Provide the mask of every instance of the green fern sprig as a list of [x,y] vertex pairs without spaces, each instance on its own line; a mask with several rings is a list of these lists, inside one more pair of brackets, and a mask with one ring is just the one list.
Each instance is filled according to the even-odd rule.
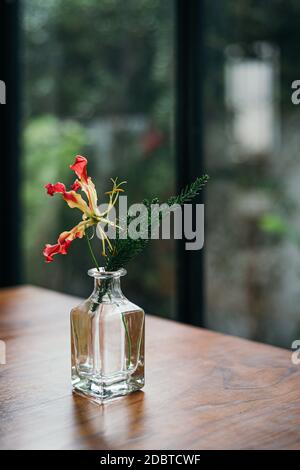
[[166,203],[170,206],[174,204],[178,204],[181,205],[192,200],[193,199],[197,196],[209,180],[209,176],[206,174],[197,178],[194,182],[187,186],[181,191],[179,195],[170,197]]
[[[105,261],[105,271],[114,271],[124,267],[133,259],[144,250],[150,241],[151,221],[151,206],[154,204],[159,204],[158,198],[154,198],[151,200],[145,199],[143,203],[147,208],[147,216],[148,222],[147,226],[148,234],[148,238],[142,238],[146,234],[141,234],[141,238],[135,239],[130,238],[128,234],[127,239],[121,239],[118,232],[116,239],[112,244],[112,250],[107,255]],[[180,205],[190,201],[196,197],[206,184],[209,179],[209,175],[204,175],[199,177],[192,183],[182,190],[179,195],[170,197],[167,201],[167,205],[171,206],[175,204]],[[127,227],[134,217],[127,215]],[[160,223],[164,215],[160,214],[158,222]],[[122,221],[118,224],[122,226]]]

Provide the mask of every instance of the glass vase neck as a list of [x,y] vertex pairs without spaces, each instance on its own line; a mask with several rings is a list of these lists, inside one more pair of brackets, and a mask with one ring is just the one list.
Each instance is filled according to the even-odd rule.
[[123,268],[120,269],[115,271],[106,271],[104,267],[99,267],[99,269],[97,268],[93,268],[88,270],[88,275],[94,278],[94,279],[103,280],[116,279],[121,277],[127,274],[127,271]]
[[98,303],[105,301],[110,301],[114,298],[118,298],[123,297],[122,293],[121,288],[120,278],[127,273],[125,269],[121,269],[116,271],[105,271],[104,267],[98,269],[94,268],[88,271],[89,276],[94,277],[94,290],[92,294],[93,297],[96,298]]

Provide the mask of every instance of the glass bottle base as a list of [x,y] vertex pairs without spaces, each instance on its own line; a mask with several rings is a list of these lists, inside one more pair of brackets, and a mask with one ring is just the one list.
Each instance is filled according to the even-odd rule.
[[98,383],[93,381],[89,379],[84,379],[78,380],[73,382],[73,392],[100,404],[113,399],[124,396],[139,390],[144,387],[144,377],[139,378],[135,377],[136,378],[125,379],[112,383],[108,383],[104,382]]

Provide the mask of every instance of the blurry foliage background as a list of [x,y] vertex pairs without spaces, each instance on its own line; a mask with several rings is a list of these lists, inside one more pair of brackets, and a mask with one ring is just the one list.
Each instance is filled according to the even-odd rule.
[[[129,203],[157,194],[162,199],[174,192],[174,165],[172,142],[172,129],[174,102],[173,66],[174,44],[174,0],[24,0],[25,125],[24,130],[24,237],[26,277],[28,282],[79,295],[87,295],[92,287],[85,273],[90,264],[84,242],[74,242],[69,254],[46,266],[40,253],[45,242],[54,243],[60,232],[70,227],[79,217],[58,198],[48,199],[42,184],[59,180],[69,183],[73,179],[68,167],[76,153],[86,154],[90,159],[89,171],[95,179],[100,197],[107,189],[109,178],[115,176],[128,180]],[[299,306],[300,298],[300,256],[299,252],[300,212],[299,110],[291,102],[291,82],[299,77],[300,5],[299,0],[205,0],[204,61],[204,131],[206,170],[212,177],[206,191],[205,261],[206,323],[210,328],[288,347],[300,334]],[[173,242],[155,240],[144,255],[131,265],[124,286],[125,293],[149,312],[173,317],[175,257]]]
[[300,57],[297,50],[300,39],[300,3],[296,0],[241,0],[205,1],[205,156],[211,180],[206,192],[206,293],[207,325],[215,329],[290,348],[292,340],[300,336],[299,304],[300,300],[300,257],[298,232],[300,227],[300,152],[299,137],[300,119],[299,108],[291,103],[291,83],[299,77]]
[[[24,0],[24,22],[25,112],[23,168],[24,172],[24,240],[26,281],[77,295],[86,296],[91,292],[92,285],[86,274],[90,261],[85,242],[76,240],[67,257],[57,257],[51,265],[45,265],[41,252],[45,243],[55,243],[59,233],[70,228],[78,221],[80,214],[70,210],[58,196],[50,200],[43,187],[45,183],[59,181],[69,184],[75,178],[69,168],[76,154],[80,153],[89,157],[88,171],[96,183],[100,202],[105,202],[104,193],[110,186],[110,176],[127,180],[128,203],[139,202],[146,197],[157,195],[163,199],[174,193],[174,164],[171,147],[171,134],[173,114],[173,1],[138,0]],[[124,282],[124,292],[134,301],[144,306],[147,310],[169,316],[173,315],[175,257],[173,242],[154,241],[145,253],[130,265],[129,273]],[[95,250],[100,254],[100,243],[94,239]]]

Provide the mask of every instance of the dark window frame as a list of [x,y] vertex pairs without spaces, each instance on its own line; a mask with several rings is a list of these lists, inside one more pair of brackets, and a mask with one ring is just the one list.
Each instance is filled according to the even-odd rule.
[[[175,6],[176,12],[175,62],[176,66],[175,71],[175,142],[177,181],[177,188],[183,188],[204,172],[203,149],[203,82],[204,60],[203,32],[204,0],[176,0]],[[177,271],[176,276],[177,284],[176,288],[177,294],[177,319],[182,322],[204,327],[204,296],[203,249],[199,251],[186,251],[184,239],[177,242]],[[204,203],[202,192],[194,203]]]
[[0,2],[0,79],[6,83],[6,104],[0,106],[0,138],[1,160],[1,236],[1,278],[0,283],[1,287],[15,285],[21,282],[21,258],[20,235],[21,226],[20,175],[20,146],[21,124],[21,106],[20,85],[21,81],[20,56],[20,0],[5,0]]

